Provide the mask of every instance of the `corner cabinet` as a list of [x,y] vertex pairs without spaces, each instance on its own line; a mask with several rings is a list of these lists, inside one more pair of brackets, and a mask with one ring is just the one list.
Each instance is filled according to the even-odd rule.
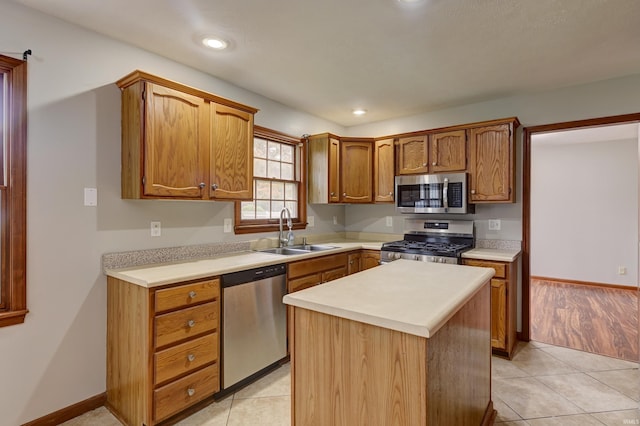
[[107,313],[107,406],[122,423],[132,426],[144,425],[153,426],[210,397],[220,389],[219,368],[220,280],[216,278],[186,282],[159,288],[147,288],[108,276]]
[[253,119],[256,109],[174,82],[139,71],[135,71],[117,82],[122,92],[122,198],[212,199],[233,200],[250,200],[253,196]]
[[504,262],[469,259],[463,259],[463,265],[492,268],[495,270],[495,274],[491,281],[491,342],[493,353],[511,359],[517,338],[516,337],[517,332],[516,328],[517,314],[517,266],[516,262]]
[[515,118],[508,121],[469,129],[470,166],[469,171],[469,202],[474,203],[515,203],[515,132],[520,123]]

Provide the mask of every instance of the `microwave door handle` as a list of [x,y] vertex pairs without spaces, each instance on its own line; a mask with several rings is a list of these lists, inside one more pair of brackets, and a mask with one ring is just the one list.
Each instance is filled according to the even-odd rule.
[[448,198],[448,185],[449,181],[448,178],[445,178],[444,180],[443,191],[443,204],[445,212],[447,212],[449,207]]

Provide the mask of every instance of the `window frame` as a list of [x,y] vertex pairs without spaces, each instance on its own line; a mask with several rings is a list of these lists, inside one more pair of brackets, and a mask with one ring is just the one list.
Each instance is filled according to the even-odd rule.
[[6,170],[0,170],[7,180],[0,188],[1,195],[0,208],[0,243],[1,247],[0,264],[0,289],[2,296],[0,303],[0,327],[23,323],[28,310],[26,296],[26,221],[27,133],[27,61],[0,55],[0,73],[4,74],[7,83],[6,101],[2,100],[7,107],[6,116],[7,127],[2,129],[5,134],[5,162]]
[[[289,144],[299,148],[299,162],[300,176],[298,188],[298,217],[293,220],[292,227],[294,230],[305,229],[307,224],[307,214],[306,210],[307,200],[306,177],[306,145],[304,139],[285,134],[280,132],[256,125],[254,128],[254,138],[258,138],[281,143]],[[245,220],[241,219],[241,201],[234,202],[234,234],[242,234],[268,232],[279,231],[279,219],[259,219]],[[252,186],[256,177],[252,176]]]

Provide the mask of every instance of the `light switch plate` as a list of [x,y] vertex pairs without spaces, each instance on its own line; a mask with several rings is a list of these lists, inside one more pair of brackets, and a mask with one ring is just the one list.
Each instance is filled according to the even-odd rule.
[[84,188],[84,206],[97,206],[97,189],[95,188]]
[[232,219],[230,218],[225,218],[224,220],[223,231],[224,233],[228,233],[232,232]]
[[157,237],[161,236],[161,222],[157,221],[152,221],[150,224],[150,232],[152,237]]
[[499,219],[489,219],[488,224],[488,228],[489,230],[498,231],[501,229],[501,220]]

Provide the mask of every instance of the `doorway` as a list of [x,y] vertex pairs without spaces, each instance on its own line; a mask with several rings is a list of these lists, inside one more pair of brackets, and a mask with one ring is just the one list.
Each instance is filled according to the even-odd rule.
[[[601,173],[606,167],[597,168],[597,164],[587,171],[583,180],[588,181],[591,177],[591,183],[587,182],[576,191],[585,191],[582,195],[569,199],[576,194],[554,194],[539,187],[545,182],[541,175],[540,161],[545,158],[541,153],[551,154],[556,167],[545,172],[549,178],[553,188],[558,188],[559,183],[576,178],[578,182],[582,182],[579,175],[586,171],[575,173],[569,167],[558,169],[560,157],[574,155],[576,147],[554,145],[554,141],[561,141],[560,135],[579,134],[588,129],[596,131],[615,125],[637,125],[640,120],[640,114],[625,115],[531,127],[523,129],[523,229],[522,284],[522,328],[521,339],[527,341],[540,332],[539,323],[532,330],[532,306],[536,307],[541,297],[547,297],[543,319],[549,321],[559,321],[551,329],[546,323],[547,331],[551,330],[553,335],[566,338],[552,343],[598,353],[590,347],[592,341],[585,345],[576,341],[571,337],[570,333],[563,333],[563,326],[560,321],[566,320],[575,336],[586,330],[585,335],[598,331],[602,324],[595,322],[595,329],[589,329],[591,320],[596,316],[589,312],[585,313],[571,308],[583,308],[593,303],[590,299],[594,294],[597,298],[625,290],[634,297],[633,306],[634,322],[631,328],[635,334],[635,351],[633,355],[637,361],[637,319],[638,315],[637,294],[637,231],[631,238],[636,242],[632,245],[634,254],[631,286],[606,286],[615,280],[593,274],[593,265],[603,263],[592,253],[579,257],[579,250],[569,251],[560,256],[558,251],[567,240],[584,240],[585,233],[597,231],[604,236],[604,244],[610,245],[606,233],[600,232],[607,223],[599,223],[588,216],[595,214],[595,208],[588,208],[599,195],[610,196],[609,192],[615,192],[615,188],[600,187],[599,179],[606,179],[606,173]],[[602,150],[604,146],[593,144],[587,149],[588,154],[580,154],[580,160],[598,159],[598,148],[600,157],[609,160],[609,153]],[[533,209],[532,201],[540,204],[542,199],[553,203],[559,218],[555,224],[552,212],[545,218],[544,208]],[[555,239],[554,244],[549,246],[552,253],[547,256],[539,251],[543,247],[541,234]],[[574,204],[578,210],[568,222],[566,213],[564,223],[560,223],[564,212]],[[639,217],[636,207],[631,219],[634,230]],[[563,279],[563,269],[572,269],[578,274],[568,274],[569,280]],[[632,166],[638,166],[637,141],[638,137],[636,132],[636,148]],[[547,272],[541,284],[538,279],[541,270]],[[536,259],[532,259],[532,250],[538,250]],[[609,226],[620,228],[620,224],[610,223]],[[606,301],[607,310],[611,310],[610,301]],[[581,323],[584,323],[585,330],[580,330]],[[545,279],[550,276],[561,280]],[[559,302],[558,306],[553,306],[551,302]],[[620,309],[630,309],[628,304]],[[629,356],[628,350],[621,358]],[[615,211],[615,206],[611,206],[610,211]],[[584,294],[574,290],[585,290]],[[545,144],[549,145],[549,149],[544,149]],[[532,230],[537,233],[532,237]],[[534,316],[537,321],[541,316]],[[568,203],[563,203],[566,197]],[[539,162],[532,165],[532,161]],[[598,284],[605,283],[604,287]],[[568,181],[566,187],[570,187]]]

